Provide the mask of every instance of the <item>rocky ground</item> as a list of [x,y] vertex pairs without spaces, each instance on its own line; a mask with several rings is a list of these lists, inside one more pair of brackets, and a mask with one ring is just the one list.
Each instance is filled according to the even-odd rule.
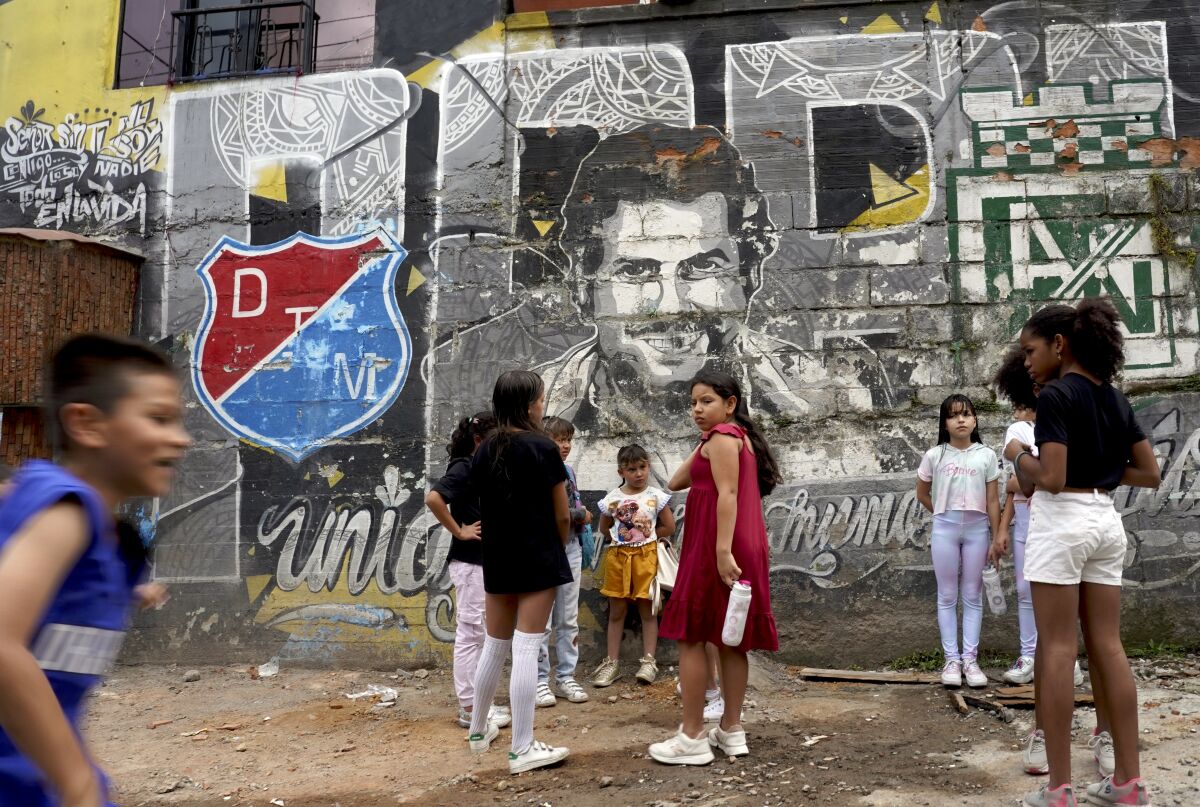
[[[613,688],[591,691],[591,702],[538,710],[537,738],[572,749],[563,766],[513,777],[506,771],[507,729],[488,754],[475,758],[466,750],[465,732],[454,724],[452,680],[446,671],[347,672],[288,669],[256,681],[245,668],[119,667],[93,700],[87,736],[117,786],[117,802],[123,806],[372,807],[379,805],[651,805],[1013,805],[1040,781],[1019,771],[1019,749],[1033,714],[1015,708],[1009,722],[979,708],[962,715],[939,686],[806,682],[796,670],[757,660],[752,671],[752,704],[745,714],[752,755],[737,761],[722,759],[705,768],[669,768],[648,759],[646,745],[670,735],[680,719],[673,677],[665,672],[654,686],[636,685],[631,670]],[[1188,657],[1137,662],[1144,773],[1153,785],[1155,805],[1200,805],[1200,658]],[[1081,786],[1099,778],[1084,740],[1095,720],[1090,709],[1077,710],[1074,779]]]

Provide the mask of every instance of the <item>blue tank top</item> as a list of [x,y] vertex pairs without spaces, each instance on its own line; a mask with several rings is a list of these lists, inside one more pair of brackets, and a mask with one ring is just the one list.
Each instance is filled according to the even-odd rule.
[[[67,718],[78,733],[85,699],[115,658],[123,641],[132,590],[142,569],[130,569],[120,556],[113,516],[94,489],[59,466],[42,460],[26,463],[14,477],[11,491],[0,503],[0,548],[36,514],[64,500],[76,501],[85,509],[90,532],[86,549],[65,578],[33,634],[29,648],[41,666]],[[0,804],[46,807],[56,804],[38,770],[15,747],[6,733],[0,728]]]

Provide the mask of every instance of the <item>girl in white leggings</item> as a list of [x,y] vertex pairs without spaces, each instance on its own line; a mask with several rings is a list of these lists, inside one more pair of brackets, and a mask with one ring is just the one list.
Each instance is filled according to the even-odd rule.
[[[988,680],[976,662],[982,619],[982,573],[988,556],[991,535],[997,532],[1000,513],[998,491],[999,466],[995,452],[981,443],[975,409],[967,395],[955,394],[943,401],[940,411],[938,444],[926,452],[918,469],[917,500],[934,515],[931,550],[938,587],[938,622],[945,659],[941,682],[948,687],[962,686],[964,674],[969,687],[985,687]],[[957,608],[961,595],[963,617],[961,653],[959,648]]]

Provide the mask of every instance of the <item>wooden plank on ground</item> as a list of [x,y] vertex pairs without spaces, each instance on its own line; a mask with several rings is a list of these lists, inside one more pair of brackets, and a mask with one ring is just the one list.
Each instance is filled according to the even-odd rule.
[[870,683],[891,684],[930,684],[940,682],[940,675],[911,672],[856,671],[852,670],[813,668],[806,668],[800,669],[800,677],[809,680],[840,681]]
[[[1004,706],[1019,708],[1033,708],[1036,700],[1032,697],[999,697],[994,702]],[[1094,705],[1094,699],[1091,693],[1081,692],[1076,692],[1074,699],[1075,705]]]
[[961,714],[965,715],[969,713],[969,708],[962,694],[958,692],[950,691],[948,694],[956,710]]

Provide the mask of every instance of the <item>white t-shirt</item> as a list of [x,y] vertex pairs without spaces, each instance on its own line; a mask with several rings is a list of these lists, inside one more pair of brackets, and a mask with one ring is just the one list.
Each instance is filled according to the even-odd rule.
[[[1001,455],[1009,443],[1015,439],[1022,443],[1032,447],[1031,452],[1034,456],[1038,456],[1038,448],[1034,442],[1035,438],[1034,422],[1018,420],[1008,426],[1001,451]],[[1027,498],[1018,490],[1013,495],[1015,502],[1028,502]],[[1011,475],[1014,471],[1013,464],[1005,459],[1004,467],[1007,474]]]
[[656,540],[655,529],[659,512],[669,503],[670,494],[650,485],[646,489],[636,494],[623,493],[620,487],[613,489],[599,503],[602,514],[607,515],[613,519],[614,523],[610,531],[610,537],[613,545],[630,546],[644,545]]
[[980,443],[973,443],[969,448],[961,450],[947,443],[935,446],[926,452],[918,469],[918,476],[922,481],[932,482],[932,496],[935,516],[950,511],[968,511],[987,512],[986,484],[999,478],[999,471],[997,453]]

